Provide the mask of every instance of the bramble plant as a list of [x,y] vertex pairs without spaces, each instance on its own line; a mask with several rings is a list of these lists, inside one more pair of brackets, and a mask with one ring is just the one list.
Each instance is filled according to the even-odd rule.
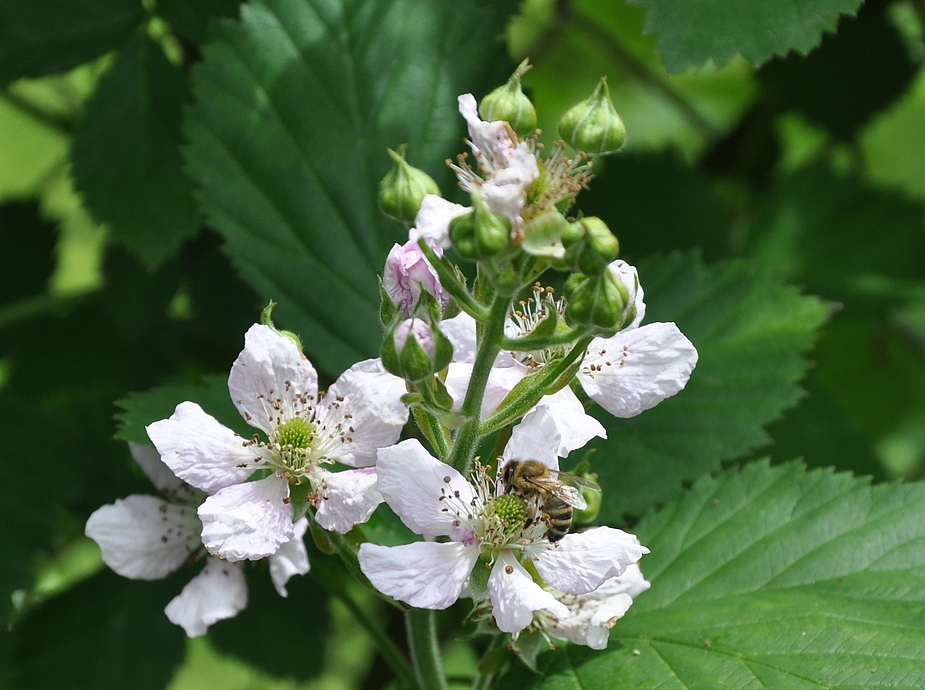
[[0,490],[0,574],[6,623],[0,635],[0,688],[356,690],[761,689],[925,687],[925,433],[925,4],[911,0],[819,0],[796,11],[790,2],[520,0],[81,0],[0,0],[0,162],[0,227],[9,247],[0,254],[0,427],[11,442]]

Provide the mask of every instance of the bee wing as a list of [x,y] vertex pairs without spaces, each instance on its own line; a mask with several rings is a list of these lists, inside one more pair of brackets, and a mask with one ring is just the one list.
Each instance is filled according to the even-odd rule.
[[568,485],[559,483],[555,487],[550,489],[550,493],[557,498],[561,500],[575,509],[582,510],[586,508],[587,504],[580,491]]

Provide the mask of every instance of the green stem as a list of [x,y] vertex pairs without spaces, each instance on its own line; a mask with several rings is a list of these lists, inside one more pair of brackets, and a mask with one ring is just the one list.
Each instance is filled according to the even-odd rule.
[[491,306],[487,321],[482,322],[475,360],[466,395],[460,412],[467,420],[457,433],[452,450],[447,463],[465,475],[468,471],[480,438],[481,414],[482,401],[492,367],[500,349],[500,344],[510,305],[509,299],[496,296]]
[[[471,690],[488,690],[491,686],[497,674],[498,667],[497,663],[487,663],[491,658],[507,641],[507,636],[501,635],[496,635],[491,640],[488,647],[483,655],[476,674],[472,681]],[[489,667],[483,670],[485,666]]]
[[434,415],[417,405],[411,408],[416,424],[432,446],[441,460],[445,459],[448,455],[450,450],[449,441],[445,429]]
[[424,690],[448,690],[448,686],[444,675],[436,631],[434,610],[412,609],[406,613],[406,622],[409,646],[419,689]]

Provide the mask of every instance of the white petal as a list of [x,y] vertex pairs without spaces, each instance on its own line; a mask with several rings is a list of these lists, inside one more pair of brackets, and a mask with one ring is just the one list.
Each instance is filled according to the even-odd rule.
[[644,291],[639,281],[637,269],[631,265],[622,260],[618,259],[611,263],[608,267],[611,272],[624,284],[633,300],[636,311],[636,315],[633,321],[628,325],[624,327],[626,329],[637,328],[641,323],[644,318],[646,310],[646,306],[644,302]]
[[167,494],[173,494],[183,487],[188,486],[183,480],[176,476],[162,460],[159,452],[150,446],[130,441],[128,444],[132,457],[152,483],[160,492]]
[[289,489],[288,482],[275,474],[260,480],[224,488],[206,500],[199,509],[198,513],[203,525],[202,540],[209,553],[233,562],[246,559],[255,560],[272,555],[294,535],[292,506],[288,503]]
[[400,399],[407,391],[404,380],[386,372],[380,360],[370,359],[355,364],[342,374],[329,389],[316,413],[320,433],[338,441],[325,456],[354,467],[375,465],[377,449],[396,443],[409,415],[408,407]]
[[508,124],[502,121],[487,122],[479,119],[475,98],[470,94],[463,94],[458,97],[458,105],[460,114],[465,118],[467,122],[471,148],[481,164],[492,170],[506,166],[515,145],[512,136],[513,132]]
[[118,574],[131,579],[150,580],[161,579],[181,566],[192,551],[199,547],[200,523],[193,507],[173,504],[155,496],[133,495],[95,510],[86,523],[85,534],[100,545],[103,561]]
[[561,436],[549,408],[543,405],[539,405],[523,417],[522,421],[514,427],[510,438],[504,450],[503,456],[505,460],[536,460],[555,470],[559,470],[558,453]]
[[334,473],[322,471],[316,472],[321,481],[321,499],[318,504],[315,519],[325,529],[345,533],[358,524],[365,523],[383,500],[377,484],[376,468],[363,468]]
[[570,615],[568,608],[534,582],[528,573],[510,552],[503,550],[494,565],[488,583],[495,621],[502,632],[516,633],[527,627],[533,619],[535,611],[545,610],[558,619],[566,618]]
[[474,362],[476,351],[476,322],[469,314],[462,312],[455,317],[441,321],[439,325],[440,329],[453,346],[453,362]]
[[288,597],[286,586],[288,580],[294,575],[303,575],[311,570],[303,537],[308,527],[308,520],[304,517],[293,523],[294,533],[292,538],[281,546],[277,552],[268,557],[271,579],[280,597]]
[[379,489],[384,499],[404,523],[415,533],[430,537],[453,534],[457,515],[442,497],[458,494],[458,500],[453,500],[453,506],[470,503],[474,496],[472,486],[457,470],[441,462],[429,454],[417,439],[411,439],[390,447],[379,450],[377,468]]
[[409,231],[409,239],[416,242],[420,237],[429,237],[435,244],[443,249],[448,249],[451,245],[449,234],[449,224],[452,219],[468,212],[472,209],[446,200],[438,195],[425,195],[414,221],[414,226]]
[[628,566],[635,563],[650,550],[641,546],[635,536],[610,527],[597,527],[578,533],[568,534],[537,557],[535,563],[538,573],[553,587],[565,593],[582,594],[596,590],[608,579],[622,575]]
[[566,387],[551,395],[544,396],[540,401],[540,405],[546,406],[551,414],[560,437],[560,441],[557,451],[558,456],[564,458],[572,451],[582,447],[595,437],[606,438],[606,430],[598,420],[586,412],[584,406],[570,387]]
[[379,591],[415,607],[429,609],[445,609],[457,601],[478,557],[478,548],[466,546],[459,542],[438,543],[434,542],[415,542],[407,545],[388,547],[367,543],[361,545],[358,556],[361,569]]
[[179,595],[170,601],[165,609],[165,613],[171,622],[184,628],[189,637],[197,637],[205,634],[209,626],[219,621],[233,617],[247,606],[247,592],[246,583],[241,567],[235,564],[227,563],[215,558],[209,558],[202,572],[187,584]]
[[209,493],[245,480],[264,462],[255,446],[246,446],[242,438],[203,411],[198,404],[191,402],[180,403],[170,418],[153,423],[146,428],[148,434],[164,462],[176,476],[193,486]]
[[581,385],[590,397],[616,417],[625,418],[637,415],[682,390],[686,384],[698,358],[696,349],[673,323],[654,323],[638,328],[621,331],[609,339],[595,339],[589,347],[579,374]]
[[[483,420],[492,414],[515,385],[530,373],[525,367],[515,363],[515,366],[493,367],[490,372],[482,403],[481,413]],[[454,402],[454,409],[458,410],[462,405],[471,378],[472,364],[462,362],[458,363],[454,362],[449,365],[445,382],[446,387]],[[511,356],[506,354],[507,359]]]
[[299,416],[307,416],[310,408],[316,403],[318,388],[316,371],[290,338],[276,333],[268,326],[255,324],[245,334],[245,347],[233,364],[228,383],[232,400],[248,424],[262,430],[270,436],[281,422]]

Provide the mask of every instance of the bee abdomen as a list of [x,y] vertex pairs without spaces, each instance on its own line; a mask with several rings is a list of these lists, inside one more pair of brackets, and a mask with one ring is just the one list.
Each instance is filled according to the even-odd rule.
[[546,535],[549,542],[555,542],[563,538],[568,532],[572,522],[573,512],[573,508],[565,502],[557,499],[547,499],[543,507],[544,514],[548,527]]

